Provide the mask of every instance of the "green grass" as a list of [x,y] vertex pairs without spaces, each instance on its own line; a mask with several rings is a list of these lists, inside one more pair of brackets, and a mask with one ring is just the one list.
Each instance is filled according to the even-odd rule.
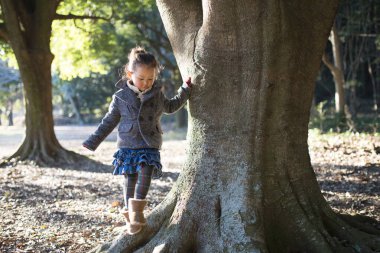
[[380,118],[375,115],[359,114],[354,118],[351,121],[347,120],[336,114],[330,114],[328,115],[318,115],[311,118],[309,125],[309,129],[317,129],[323,133],[333,133],[354,132],[374,134],[380,134]]

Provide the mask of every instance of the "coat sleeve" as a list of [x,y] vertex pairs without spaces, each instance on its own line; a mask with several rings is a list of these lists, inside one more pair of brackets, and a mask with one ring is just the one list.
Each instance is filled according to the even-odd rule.
[[107,113],[104,117],[101,122],[98,126],[95,132],[91,135],[89,137],[86,141],[83,142],[83,146],[89,149],[90,150],[94,151],[100,144],[112,131],[118,124],[120,120],[120,113],[117,104],[117,100],[115,94],[112,98],[112,101],[110,105],[109,104],[109,109]]
[[170,99],[166,98],[164,94],[161,91],[163,99],[163,104],[164,112],[169,114],[178,111],[186,102],[189,99],[191,91],[191,88],[187,86],[181,86],[178,90],[178,94],[172,98]]

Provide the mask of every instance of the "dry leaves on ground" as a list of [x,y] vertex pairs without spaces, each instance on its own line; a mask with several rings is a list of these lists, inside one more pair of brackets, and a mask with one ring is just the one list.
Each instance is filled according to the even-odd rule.
[[[122,198],[121,177],[111,175],[112,167],[63,169],[57,168],[42,168],[21,164],[16,167],[0,169],[0,215],[0,248],[1,252],[85,252],[99,244],[113,239],[123,227],[124,221],[118,210],[122,207]],[[380,188],[379,176],[380,172],[380,156],[376,149],[380,144],[380,137],[353,135],[325,135],[321,136],[313,133],[309,137],[310,152],[313,165],[324,196],[337,212],[352,214],[363,214],[379,220]],[[155,180],[147,197],[150,201],[147,211],[151,210],[162,200],[177,178],[185,158],[186,141],[172,141],[164,143],[162,155],[164,166],[164,177],[160,180]],[[97,152],[90,153],[80,148],[80,141],[62,141],[64,146],[77,152],[85,154],[105,164],[110,164],[114,147],[114,142],[105,142]]]

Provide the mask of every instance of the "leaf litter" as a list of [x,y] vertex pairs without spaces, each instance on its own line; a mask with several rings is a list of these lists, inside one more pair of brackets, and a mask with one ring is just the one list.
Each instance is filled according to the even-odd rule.
[[[122,216],[119,212],[123,205],[122,192],[122,177],[112,175],[111,165],[108,169],[100,168],[81,169],[42,168],[25,164],[20,164],[14,167],[0,169],[0,252],[87,252],[91,249],[116,237],[125,224]],[[320,135],[313,132],[309,135],[309,148],[312,163],[324,197],[336,212],[353,215],[365,215],[378,221],[374,225],[380,229],[380,155],[378,151],[380,146],[380,137],[367,135]],[[165,141],[161,154],[164,167],[164,175],[162,179],[153,181],[147,198],[149,202],[146,211],[150,211],[163,200],[177,178],[186,158],[186,141]],[[104,164],[110,164],[114,150],[114,142],[104,142],[96,152],[92,153],[82,149],[79,141],[61,141],[66,148],[86,155]]]

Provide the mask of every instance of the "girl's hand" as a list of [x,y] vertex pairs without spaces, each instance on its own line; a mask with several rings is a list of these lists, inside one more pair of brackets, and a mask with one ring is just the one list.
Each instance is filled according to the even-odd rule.
[[190,76],[186,82],[185,83],[189,86],[187,87],[191,88],[193,84],[191,82],[191,78]]

